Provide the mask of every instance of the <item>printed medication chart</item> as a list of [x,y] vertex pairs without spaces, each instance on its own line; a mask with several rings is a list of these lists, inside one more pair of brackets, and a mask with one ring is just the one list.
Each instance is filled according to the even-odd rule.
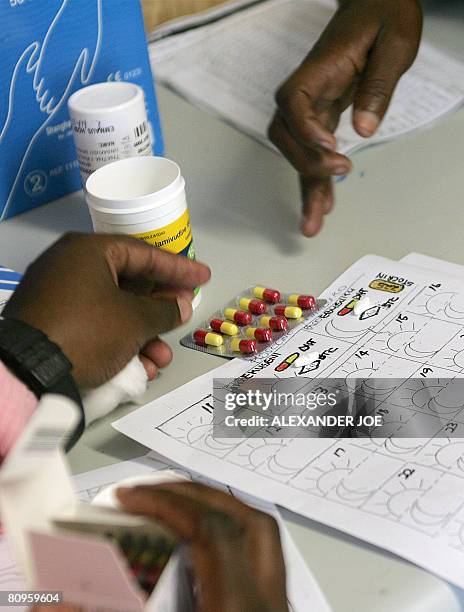
[[[464,375],[464,281],[440,272],[430,272],[375,256],[367,256],[356,263],[320,296],[328,301],[325,307],[258,358],[250,361],[236,359],[200,377],[114,423],[115,428],[175,462],[261,499],[287,507],[291,510],[391,551],[464,588],[464,400],[450,403],[448,392],[455,378]],[[404,436],[413,431],[419,418],[435,429],[436,435],[430,439],[406,437],[393,439],[332,439],[261,437],[259,430],[245,439],[215,439],[212,435],[213,378],[237,378],[244,377],[301,377],[303,390],[316,377],[355,379],[404,379],[384,388],[392,410],[386,419],[396,420]],[[278,373],[274,369],[292,353],[317,352],[320,357],[310,364]],[[353,298],[368,294],[372,306],[359,317],[349,311]],[[438,379],[434,395],[423,395],[424,378]],[[369,394],[369,388],[360,388],[356,392]]]

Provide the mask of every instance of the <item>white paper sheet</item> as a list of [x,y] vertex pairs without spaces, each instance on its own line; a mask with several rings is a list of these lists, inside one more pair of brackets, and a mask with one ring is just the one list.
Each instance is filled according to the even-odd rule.
[[151,454],[130,461],[126,461],[80,474],[74,477],[75,488],[80,499],[84,501],[90,501],[103,489],[109,485],[129,477],[148,474],[154,471],[174,469],[192,479],[199,480],[216,487],[224,489],[248,503],[272,515],[279,523],[287,573],[287,586],[290,612],[305,612],[312,610],[319,612],[330,612],[330,608],[319,587],[306,565],[291,537],[275,506],[243,494],[236,490],[230,490],[225,486],[169,463],[152,452]]
[[[374,256],[369,256],[360,260],[330,286],[321,296],[329,301],[323,312],[311,321],[296,328],[287,339],[250,363],[244,360],[234,360],[126,416],[113,424],[115,428],[178,463],[257,497],[282,506],[391,551],[463,587],[464,539],[464,404],[442,407],[440,393],[445,393],[450,378],[464,376],[464,282],[441,272],[430,272]],[[417,417],[434,424],[437,415],[457,424],[450,436],[428,439],[407,438],[391,440],[287,438],[262,439],[259,431],[247,439],[215,439],[212,435],[212,378],[241,377],[244,373],[257,377],[274,377],[405,378],[404,384],[385,391],[406,436]],[[274,368],[289,355],[302,349],[310,339],[310,350],[326,356],[312,365],[277,373]],[[361,289],[367,290],[372,304],[377,305],[367,318],[338,314]],[[424,377],[444,379],[428,404],[415,403]],[[380,277],[403,286],[399,293],[387,293],[369,288],[372,281]],[[302,381],[302,392],[311,381]],[[441,421],[436,433],[443,433]]]
[[453,262],[449,262],[430,256],[417,253],[411,253],[399,260],[403,263],[431,271],[431,270],[444,273],[448,275],[452,275],[460,278],[464,278],[464,266]]
[[[208,109],[239,129],[268,144],[266,132],[274,111],[274,94],[278,87],[299,65],[314,44],[333,13],[336,3],[330,0],[270,0],[254,7],[246,9],[205,27],[171,37],[149,46],[155,77],[194,103]],[[414,66],[401,80],[387,116],[375,137],[366,140],[357,135],[352,128],[349,108],[343,115],[337,133],[339,150],[346,153],[360,147],[390,139],[431,123],[464,102],[464,63],[423,42]]]

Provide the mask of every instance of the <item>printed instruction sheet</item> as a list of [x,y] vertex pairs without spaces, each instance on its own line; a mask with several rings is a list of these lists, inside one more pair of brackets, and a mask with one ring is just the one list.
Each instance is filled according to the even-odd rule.
[[[113,427],[173,461],[254,496],[279,505],[391,551],[464,588],[464,401],[450,393],[454,381],[464,375],[464,281],[440,271],[430,271],[369,255],[352,266],[320,296],[328,300],[325,308],[253,361],[236,359],[202,376],[115,422]],[[382,379],[390,408],[385,415],[386,421],[396,423],[403,438],[326,439],[301,437],[294,438],[262,437],[259,430],[245,439],[212,437],[213,378],[283,378],[300,377],[303,391],[313,378]],[[275,371],[288,355],[318,353],[310,364]],[[372,306],[359,317],[351,312],[354,298],[368,294]],[[417,423],[425,423],[437,433],[428,439],[415,437]],[[438,381],[433,392],[422,393],[427,377]],[[368,383],[356,391],[369,396]]]

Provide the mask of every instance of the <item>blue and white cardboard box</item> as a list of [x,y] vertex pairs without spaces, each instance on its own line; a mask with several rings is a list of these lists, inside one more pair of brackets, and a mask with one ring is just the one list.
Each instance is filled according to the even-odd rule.
[[136,83],[144,89],[154,142],[153,151],[158,156],[164,152],[156,99],[146,43],[140,0],[0,0],[0,221],[82,188],[66,101],[74,91],[91,84],[108,80],[125,80]]
[[22,277],[22,275],[0,265],[0,313],[7,302],[18,285]]

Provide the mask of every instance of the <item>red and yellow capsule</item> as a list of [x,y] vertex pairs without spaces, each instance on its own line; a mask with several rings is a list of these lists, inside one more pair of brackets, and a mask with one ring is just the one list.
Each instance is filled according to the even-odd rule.
[[257,299],[242,298],[238,301],[241,308],[245,309],[254,314],[257,315],[263,314],[267,312],[267,307],[264,301]]
[[265,301],[269,303],[278,303],[281,298],[281,293],[277,290],[258,286],[253,288],[253,294],[255,297]]
[[311,295],[307,295],[291,294],[288,298],[288,303],[294,306],[298,306],[303,309],[314,309],[316,306],[316,301],[315,297]]
[[244,354],[250,354],[256,352],[256,340],[249,339],[231,338],[229,346],[232,351],[237,352]]
[[297,319],[301,317],[303,313],[300,307],[295,306],[278,305],[274,307],[274,313],[278,316],[283,316],[287,318],[293,319]]
[[270,328],[262,328],[248,327],[245,332],[248,337],[256,339],[259,342],[270,342],[272,339],[272,332]]
[[260,318],[260,325],[263,327],[269,327],[271,330],[278,331],[286,330],[288,327],[288,322],[286,318],[281,316],[264,316]]
[[280,372],[284,371],[292,365],[296,360],[299,356],[299,352],[296,352],[287,357],[287,358],[274,368],[276,372]]
[[206,330],[201,329],[194,331],[193,337],[196,343],[201,346],[213,346],[218,347],[222,345],[224,341],[222,336],[216,333],[210,332]]
[[219,319],[214,319],[210,321],[210,326],[213,331],[231,336],[236,336],[239,332],[239,328],[233,323]]
[[242,310],[238,310],[233,308],[226,308],[224,311],[225,318],[235,322],[236,323],[241,326],[244,326],[250,324],[252,320],[252,315],[248,312]]

